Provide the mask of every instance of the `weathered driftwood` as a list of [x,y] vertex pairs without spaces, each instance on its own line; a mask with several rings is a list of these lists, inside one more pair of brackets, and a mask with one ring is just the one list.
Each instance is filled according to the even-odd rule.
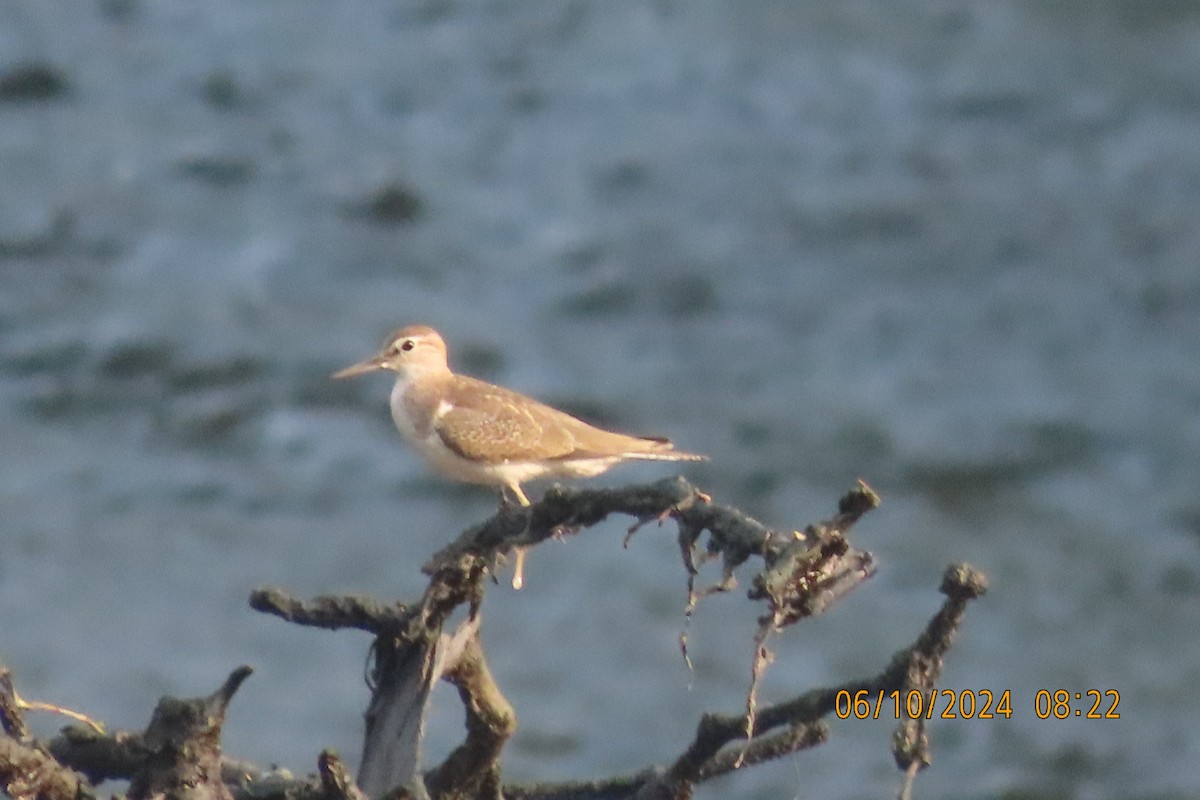
[[[418,798],[652,799],[689,797],[694,784],[824,742],[829,733],[825,723],[840,692],[932,689],[967,602],[986,591],[986,578],[965,564],[948,568],[941,589],[948,598],[913,645],[896,654],[878,676],[805,692],[787,701],[759,708],[755,700],[757,681],[769,662],[768,639],[788,626],[823,611],[874,573],[872,556],[849,545],[846,533],[879,499],[862,483],[844,496],[834,517],[799,531],[776,531],[733,508],[721,506],[680,478],[620,489],[583,490],[554,487],[532,507],[504,508],[435,554],[423,568],[431,579],[419,602],[386,604],[360,597],[320,597],[303,602],[278,589],[262,588],[251,594],[252,607],[294,623],[327,629],[357,628],[373,635],[370,701],[358,774],[353,781],[333,752],[321,753],[316,779],[301,780],[228,759],[220,766],[219,731],[225,707],[248,671],[238,669],[214,696],[191,701],[162,700],[160,708],[181,713],[158,712],[145,734],[101,734],[73,726],[48,743],[31,742],[17,711],[4,701],[16,694],[0,680],[0,720],[7,736],[0,740],[0,777],[16,800],[88,798],[95,783],[108,778],[129,778],[131,800],[159,796],[193,800],[346,800]],[[746,706],[738,713],[707,713],[698,724],[692,743],[670,762],[601,781],[515,786],[502,783],[500,754],[516,727],[516,715],[492,678],[480,639],[482,599],[493,574],[509,552],[582,531],[617,512],[636,519],[625,540],[646,524],[674,519],[686,578],[688,618],[706,595],[736,589],[735,569],[756,559],[747,597],[764,605],[755,642]],[[431,690],[438,679],[455,684],[467,715],[464,742],[438,765],[426,770],[421,761],[421,743]],[[901,722],[893,739],[893,753],[909,787],[917,771],[929,762],[927,734],[920,720]],[[705,588],[697,585],[702,563],[721,559],[721,580]],[[452,613],[466,607],[466,619],[446,631]],[[46,764],[30,762],[40,754]]]

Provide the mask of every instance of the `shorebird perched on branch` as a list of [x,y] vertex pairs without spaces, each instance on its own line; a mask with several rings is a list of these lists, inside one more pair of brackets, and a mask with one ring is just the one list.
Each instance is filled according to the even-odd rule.
[[[343,379],[378,370],[395,371],[397,378],[390,397],[391,416],[403,437],[434,471],[455,480],[497,487],[503,504],[511,498],[524,507],[530,503],[520,485],[535,479],[593,477],[621,462],[637,460],[668,461],[702,461],[706,457],[674,450],[667,438],[637,437],[600,429],[520,393],[451,371],[443,338],[430,327],[415,324],[392,333],[378,355],[334,373],[333,378]],[[514,588],[521,587],[523,551],[518,550]]]

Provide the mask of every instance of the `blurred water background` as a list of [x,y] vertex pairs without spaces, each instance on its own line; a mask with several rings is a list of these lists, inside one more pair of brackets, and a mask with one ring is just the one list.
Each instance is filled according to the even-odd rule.
[[[432,478],[403,447],[387,416],[385,378],[333,384],[328,373],[372,352],[393,326],[424,321],[444,331],[456,366],[631,431],[662,434],[713,459],[687,474],[714,495],[782,528],[821,519],[860,476],[885,498],[854,535],[881,562],[877,577],[832,613],[780,636],[762,700],[878,671],[939,606],[938,577],[949,562],[964,559],[989,572],[994,591],[971,609],[944,673],[947,688],[1012,690],[1012,719],[932,724],[934,763],[917,781],[921,798],[1184,798],[1200,788],[1200,578],[1196,560],[1200,513],[1200,3],[1189,0],[794,2],[779,0],[430,0],[157,2],[149,0],[6,0],[0,9],[0,648],[24,695],[84,710],[116,727],[142,728],[159,694],[207,694],[240,662],[258,668],[234,702],[225,734],[228,753],[308,773],[326,745],[353,759],[360,744],[365,636],[302,631],[248,610],[251,588],[273,582],[303,595],[350,591],[412,601],[425,557],[494,507],[490,494]],[[488,655],[521,720],[505,766],[510,779],[597,777],[667,760],[685,746],[702,709],[739,709],[748,675],[754,612],[738,595],[702,604],[691,637],[697,672],[690,678],[677,651],[685,589],[671,529],[647,528],[622,551],[620,522],[532,553],[527,590],[492,589],[485,608]],[[701,798],[881,797],[900,786],[888,749],[894,722],[844,722],[826,746],[703,788]],[[1121,720],[1038,720],[1035,691],[1119,690]],[[434,711],[431,758],[457,739],[462,712],[448,689]],[[663,468],[616,470],[597,484],[657,479]]]

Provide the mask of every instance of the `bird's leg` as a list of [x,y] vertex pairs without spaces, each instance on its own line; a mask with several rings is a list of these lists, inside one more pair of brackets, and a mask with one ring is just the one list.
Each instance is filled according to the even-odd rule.
[[[514,547],[515,560],[514,573],[511,585],[514,590],[522,590],[524,583],[524,566],[526,550],[524,547]],[[518,483],[504,485],[501,490],[502,502],[507,502],[507,492],[511,491],[519,505],[526,507],[530,506],[530,502]]]
[[501,509],[508,509],[514,502],[520,506],[526,507],[532,505],[518,484],[505,484],[500,487],[499,494]]

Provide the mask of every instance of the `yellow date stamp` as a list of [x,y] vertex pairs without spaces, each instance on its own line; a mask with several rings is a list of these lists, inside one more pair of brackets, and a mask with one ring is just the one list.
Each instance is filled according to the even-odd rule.
[[1073,692],[1063,689],[1053,691],[1042,689],[1035,693],[1034,712],[1038,719],[1064,719],[1073,718],[1096,719],[1119,719],[1121,714],[1117,711],[1120,700],[1120,693],[1116,690],[1089,690],[1082,692]]
[[[854,692],[840,690],[835,697],[835,715],[841,719],[997,719],[1011,719],[1013,712],[1012,689],[995,692],[987,689],[973,690],[894,690],[890,692],[865,690]],[[1119,719],[1120,693],[1115,690],[1089,690],[1081,692],[1042,689],[1035,693],[1032,711],[1038,719]]]

